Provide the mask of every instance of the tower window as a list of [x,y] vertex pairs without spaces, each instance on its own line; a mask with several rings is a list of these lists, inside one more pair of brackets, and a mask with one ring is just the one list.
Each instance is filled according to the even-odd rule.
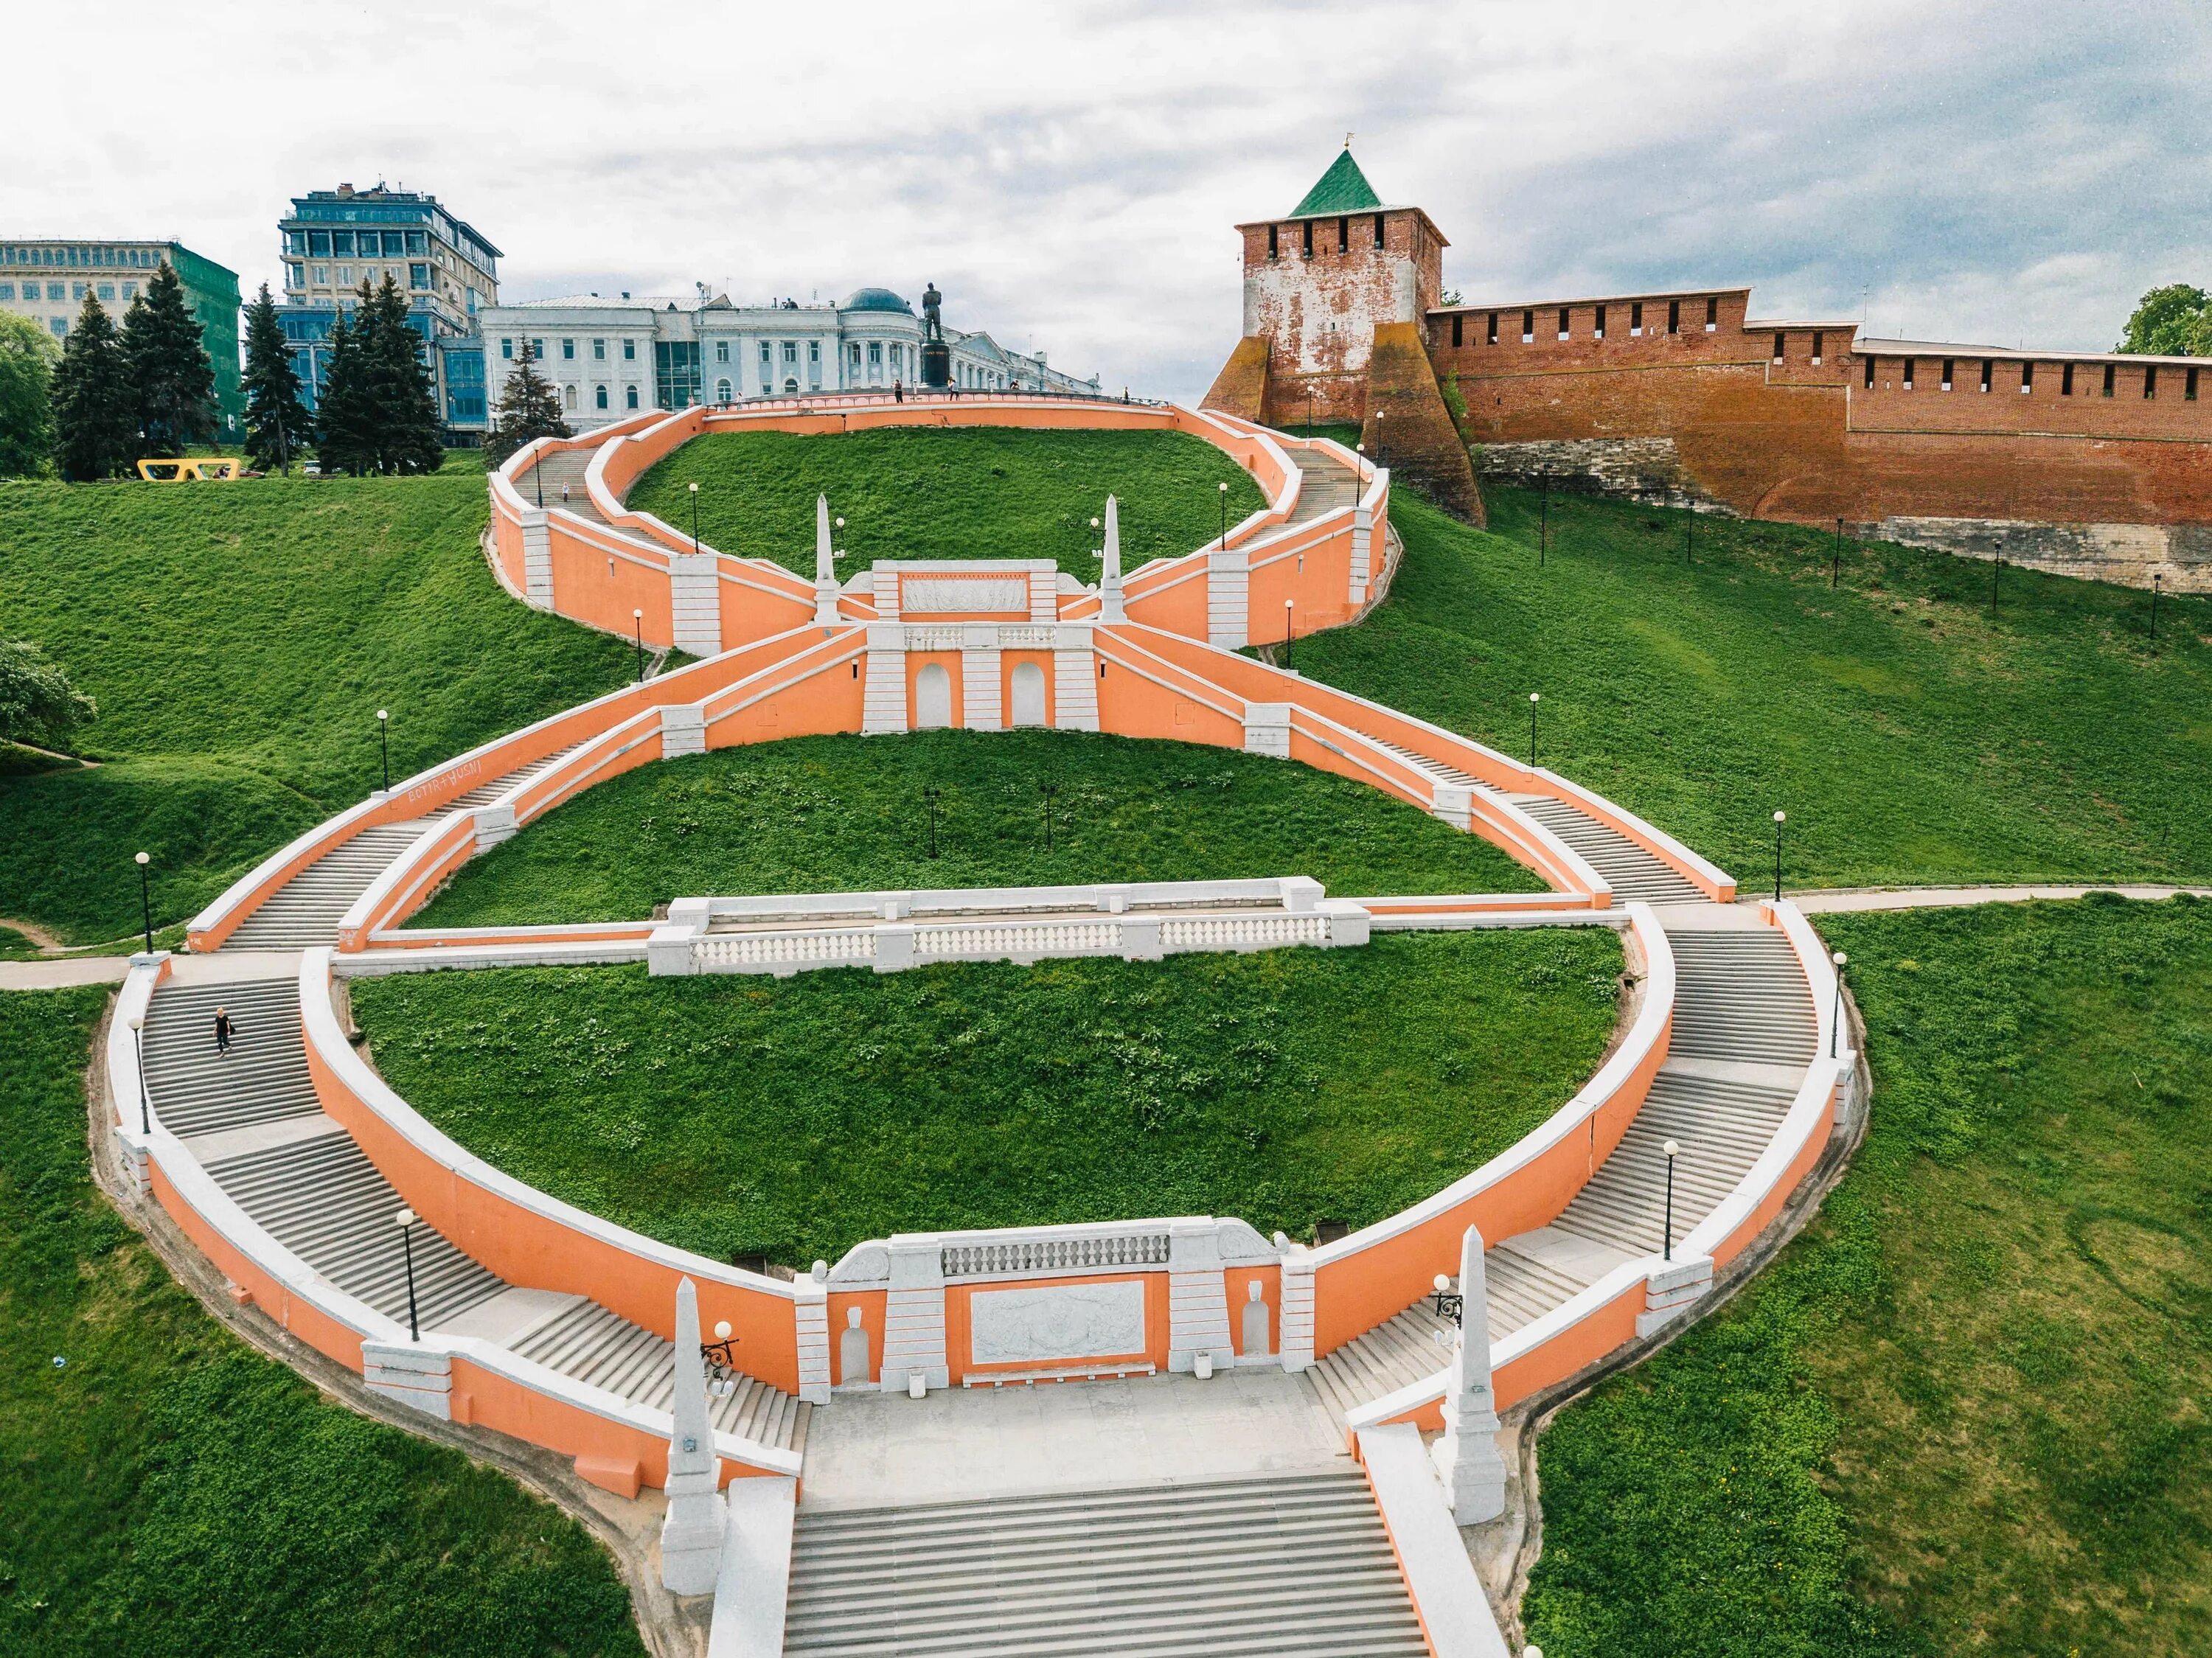
[[1981,366],[1980,389],[1981,392],[1986,394],[1991,391],[1993,374],[1993,363],[1991,360],[1983,360]]
[[1486,344],[1494,346],[1498,343],[1499,329],[1499,314],[1495,312],[1487,313],[1486,324],[1487,331]]
[[1910,392],[1914,389],[1916,359],[1909,357],[1904,360],[1902,376],[1902,386],[1905,391]]
[[1643,304],[1639,301],[1632,303],[1630,331],[1632,337],[1641,337],[1643,331]]
[[2198,379],[2199,370],[2194,367],[2186,371],[2184,392],[2185,401],[2197,401]]
[[2069,362],[2064,365],[2062,371],[2062,396],[2072,397],[2075,391],[2075,365]]
[[1595,307],[1594,319],[1594,337],[1601,341],[1606,337],[1607,307],[1601,304]]
[[1824,355],[1824,334],[1816,331],[1813,335],[1811,361],[1814,366],[1818,367],[1822,363]]
[[1940,386],[1942,391],[1948,393],[1953,388],[1954,368],[1954,360],[1942,360]]
[[1706,300],[1706,311],[1705,326],[1705,332],[1715,331],[1717,327],[1718,317],[1717,297]]
[[1864,360],[1864,389],[1870,390],[1875,388],[1876,372],[1876,361],[1872,355]]
[[2102,387],[2102,396],[2109,399],[2114,395],[2116,372],[2115,365],[2108,363],[2104,367]]
[[1785,332],[1777,331],[1773,337],[1772,349],[1772,361],[1778,364],[1784,361],[1786,336]]
[[2146,367],[2144,374],[2142,395],[2145,399],[2151,399],[2156,397],[2157,367],[2154,365]]
[[2020,391],[2022,395],[2031,394],[2033,390],[2035,365],[2031,360],[2021,364],[2021,375]]
[[1267,258],[1271,260],[1278,259],[1279,252],[1279,227],[1270,224],[1267,232]]
[[1313,222],[1310,219],[1302,222],[1303,238],[1303,256],[1310,259],[1313,254]]
[[1571,336],[1571,309],[1564,307],[1559,308],[1558,314],[1558,338],[1563,341],[1569,339]]
[[1338,248],[1340,252],[1348,252],[1348,231],[1349,222],[1348,216],[1340,216],[1338,223]]
[[1668,334],[1672,335],[1679,334],[1680,324],[1680,301],[1670,300],[1668,307]]
[[1522,343],[1533,343],[1534,311],[1528,308],[1522,313]]
[[1385,246],[1385,221],[1383,214],[1378,213],[1374,216],[1373,225],[1373,246],[1379,249]]
[[1455,313],[1452,319],[1452,345],[1456,348],[1463,345],[1463,325],[1464,318],[1462,313]]

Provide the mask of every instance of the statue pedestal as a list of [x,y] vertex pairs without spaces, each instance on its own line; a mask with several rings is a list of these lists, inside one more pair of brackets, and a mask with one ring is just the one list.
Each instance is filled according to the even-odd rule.
[[922,386],[931,388],[945,388],[951,385],[951,353],[949,345],[940,339],[925,341],[921,348],[920,357]]

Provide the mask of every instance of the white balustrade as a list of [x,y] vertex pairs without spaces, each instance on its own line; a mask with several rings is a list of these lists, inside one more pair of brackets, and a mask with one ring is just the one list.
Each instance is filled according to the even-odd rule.
[[1015,1239],[969,1244],[948,1244],[940,1252],[942,1272],[949,1279],[988,1276],[1022,1276],[1111,1267],[1164,1266],[1170,1262],[1170,1234],[1159,1233],[1115,1233],[1067,1237]]

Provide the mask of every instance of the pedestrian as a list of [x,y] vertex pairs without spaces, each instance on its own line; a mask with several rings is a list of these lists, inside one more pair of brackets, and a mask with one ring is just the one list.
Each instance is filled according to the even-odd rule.
[[234,1036],[238,1034],[237,1028],[223,1007],[219,1006],[216,1012],[214,1024],[216,1044],[219,1054],[226,1054]]
[[562,503],[564,509],[568,507],[570,495],[570,485],[565,482],[562,487]]
[[902,403],[903,399],[902,382],[898,379],[895,378],[893,384],[895,403]]

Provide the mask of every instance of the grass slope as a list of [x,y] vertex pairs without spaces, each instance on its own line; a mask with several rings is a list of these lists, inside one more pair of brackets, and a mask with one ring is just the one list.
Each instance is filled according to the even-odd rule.
[[304,1654],[641,1655],[625,1588],[598,1545],[574,1523],[501,1475],[328,1403],[289,1370],[252,1353],[211,1321],[93,1187],[87,1166],[82,1067],[106,991],[0,995],[0,1651],[87,1658],[296,1658]]
[[375,709],[389,708],[394,777],[620,683],[632,670],[627,647],[523,607],[497,588],[476,547],[487,508],[483,478],[457,472],[415,479],[252,481],[217,487],[0,483],[0,635],[40,641],[100,707],[80,742],[98,767],[0,769],[0,915],[37,921],[76,943],[117,938],[139,923],[134,851],[151,852],[156,923],[183,920],[270,851],[375,786],[380,778]]
[[[896,737],[818,736],[728,750],[639,768],[589,791],[465,868],[417,923],[453,926],[643,918],[672,897],[698,895],[1310,875],[1337,894],[1535,890],[1541,884],[1493,847],[1369,787],[1304,767],[1204,746],[1046,731],[981,733],[947,731]],[[937,859],[929,859],[925,786],[939,787]],[[1042,781],[1055,783],[1048,851]]]
[[1849,953],[1875,1080],[1874,1117],[1855,1165],[1811,1227],[1728,1310],[1562,1415],[1542,1442],[1546,1540],[1525,1606],[1529,1635],[1553,1658],[1670,1658],[1677,1653],[1856,1655],[1984,1653],[2056,1658],[2101,1651],[2172,1658],[2212,1651],[2212,905],[2185,899],[2154,907],[2117,901],[1827,920],[1823,932]]
[[681,447],[639,480],[628,501],[689,533],[692,524],[690,484],[696,481],[700,538],[723,552],[770,559],[811,577],[814,569],[817,494],[848,522],[836,543],[848,556],[838,566],[841,580],[878,559],[1052,559],[1082,582],[1097,580],[1102,533],[1089,527],[1110,492],[1117,496],[1124,568],[1194,550],[1220,532],[1220,483],[1227,482],[1229,525],[1266,505],[1260,489],[1234,461],[1198,437],[1168,432],[1032,431],[1007,428],[874,431],[821,437],[770,433],[708,434]]
[[1535,499],[1502,489],[1488,493],[1494,533],[1475,532],[1401,495],[1393,511],[1407,550],[1389,602],[1361,628],[1299,641],[1299,670],[1525,755],[1529,691],[1541,691],[1540,759],[1641,813],[1756,886],[1772,872],[1772,811],[1790,811],[1786,880],[1806,886],[2111,877],[2205,880],[2212,870],[2212,600],[2163,601],[2158,650],[2145,637],[2147,593],[2007,569],[1999,617],[1987,615],[1990,565],[1887,546],[1847,550],[1842,590],[1830,592],[1829,538],[1796,526],[1697,520],[1694,565],[1684,565],[1685,514],[1554,496],[1550,505],[1551,553],[1539,569]]
[[789,979],[648,979],[641,969],[536,969],[403,975],[356,984],[353,1003],[384,1073],[405,1097],[470,1149],[525,1181],[659,1239],[719,1256],[757,1251],[795,1266],[894,1231],[1215,1212],[1308,1236],[1317,1218],[1369,1223],[1436,1190],[1510,1144],[1570,1096],[1598,1061],[1613,1025],[1620,947],[1606,930],[1382,936],[1368,949],[1181,956],[1156,964],[1085,959],[1034,966],[959,964],[890,975],[824,970]]

